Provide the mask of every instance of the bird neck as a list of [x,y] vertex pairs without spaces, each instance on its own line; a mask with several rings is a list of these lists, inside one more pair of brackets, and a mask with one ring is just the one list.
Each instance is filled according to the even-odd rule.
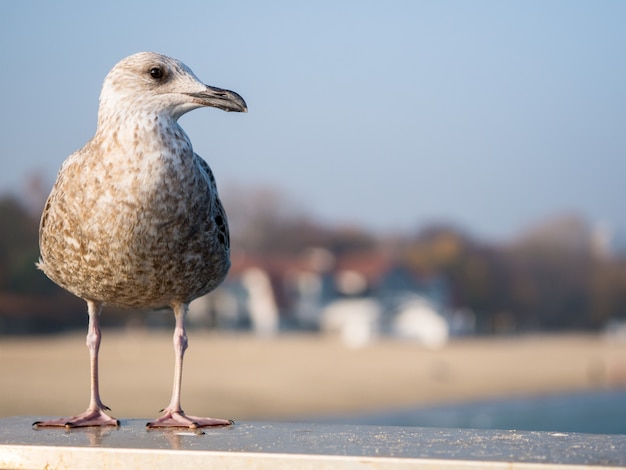
[[153,154],[163,154],[163,149],[169,149],[176,155],[181,156],[189,153],[193,154],[191,143],[188,137],[175,119],[165,113],[159,114],[140,111],[121,113],[117,112],[111,113],[99,113],[98,124],[96,135],[96,140],[102,142],[108,142],[118,147],[123,153],[130,154],[140,153],[144,155]]

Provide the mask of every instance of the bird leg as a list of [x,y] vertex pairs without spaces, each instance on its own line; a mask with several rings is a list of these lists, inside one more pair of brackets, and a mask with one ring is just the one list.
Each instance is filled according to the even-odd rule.
[[223,426],[233,424],[233,421],[224,419],[204,418],[186,415],[181,408],[180,400],[181,396],[183,356],[188,346],[188,342],[185,327],[185,319],[188,308],[188,304],[176,303],[173,306],[176,322],[173,338],[175,357],[175,364],[173,388],[171,400],[168,406],[163,411],[163,416],[146,424],[147,428],[176,427],[185,427],[193,429],[208,426]]
[[80,414],[67,418],[61,418],[52,420],[35,422],[32,426],[39,427],[63,427],[70,428],[75,427],[98,426],[119,426],[119,421],[109,416],[106,412],[109,408],[102,403],[99,392],[98,369],[98,356],[101,339],[101,333],[99,323],[99,318],[102,308],[102,304],[91,301],[88,301],[89,324],[86,342],[90,355],[91,385],[90,398],[90,402],[86,411]]

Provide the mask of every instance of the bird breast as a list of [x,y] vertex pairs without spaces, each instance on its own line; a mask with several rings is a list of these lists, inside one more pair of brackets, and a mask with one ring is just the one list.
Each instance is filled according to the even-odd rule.
[[224,278],[229,266],[228,253],[218,241],[219,228],[214,221],[214,213],[219,205],[215,188],[197,163],[190,143],[182,131],[174,129],[158,137],[169,143],[125,145],[122,136],[111,136],[105,141],[116,143],[101,149],[96,139],[68,159],[62,168],[42,218],[41,233],[42,268],[54,281],[80,297],[128,307],[155,307],[169,304],[173,301],[188,301],[211,290]]

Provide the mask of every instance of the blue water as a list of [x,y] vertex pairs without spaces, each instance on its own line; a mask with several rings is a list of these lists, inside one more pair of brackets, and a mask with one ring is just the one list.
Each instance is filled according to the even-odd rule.
[[452,405],[392,410],[354,417],[333,418],[332,421],[350,424],[361,424],[488,429],[501,429],[539,431],[575,432],[601,434],[626,434],[626,390],[610,390],[596,392],[576,393],[537,397],[520,397],[503,400],[494,400]]

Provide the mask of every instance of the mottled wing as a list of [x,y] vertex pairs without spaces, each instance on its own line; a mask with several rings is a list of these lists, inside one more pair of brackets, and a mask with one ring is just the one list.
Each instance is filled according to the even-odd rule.
[[207,162],[203,160],[200,156],[194,154],[196,161],[200,168],[205,174],[208,182],[209,181],[214,198],[213,215],[213,220],[216,226],[218,239],[226,251],[229,251],[230,247],[230,240],[228,223],[225,211],[219,198],[215,179],[212,171]]
[[58,244],[57,239],[63,237],[63,233],[50,227],[49,225],[55,226],[54,222],[60,218],[67,220],[68,216],[65,210],[65,205],[63,205],[60,211],[58,197],[60,189],[65,183],[66,174],[73,172],[74,164],[79,153],[78,151],[69,157],[63,164],[58,174],[54,185],[46,201],[39,226],[40,259],[35,265],[49,276],[53,275],[46,269],[45,259],[45,253],[50,251],[51,245],[54,252],[54,246]]

